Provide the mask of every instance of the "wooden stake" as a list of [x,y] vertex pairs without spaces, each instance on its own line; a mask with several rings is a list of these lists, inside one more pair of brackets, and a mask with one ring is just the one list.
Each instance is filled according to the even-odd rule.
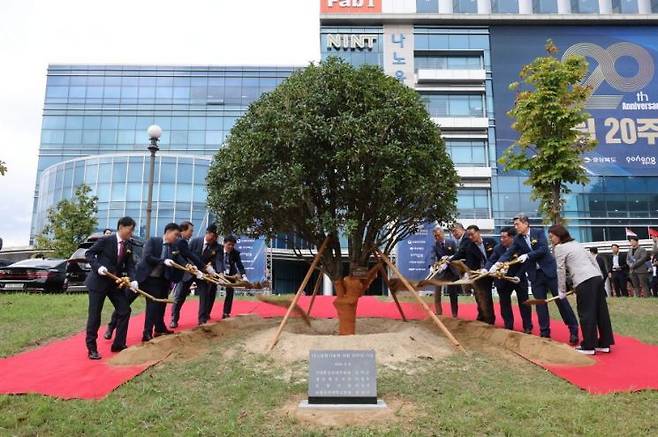
[[403,312],[402,308],[398,300],[396,293],[396,291],[391,288],[388,278],[388,275],[386,271],[383,266],[382,264],[380,267],[380,271],[387,286],[390,292],[399,311],[403,321],[406,322],[408,321],[405,316]]
[[445,334],[455,347],[463,352],[466,352],[464,348],[435,314],[431,310],[428,305],[424,302],[415,289],[409,282],[400,272],[395,265],[391,262],[387,256],[378,249],[374,249],[375,253],[387,264],[400,279],[405,286],[414,296],[419,303],[426,311],[441,331]]
[[288,308],[284,317],[268,349],[268,353],[272,350],[278,341],[284,327],[294,307],[297,303],[311,277],[313,272],[316,268],[320,261],[320,257],[325,250],[331,240],[331,236],[327,236],[316,254],[310,267],[291,304]]
[[309,306],[307,312],[307,314],[310,318],[310,314],[314,304],[315,299],[319,291],[320,285],[322,282],[323,278],[323,274],[320,270],[319,273],[318,278],[314,286],[313,292]]

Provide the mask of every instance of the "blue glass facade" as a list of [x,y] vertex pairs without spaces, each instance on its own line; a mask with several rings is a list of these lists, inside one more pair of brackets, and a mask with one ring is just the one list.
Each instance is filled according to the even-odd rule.
[[[98,199],[98,228],[114,228],[119,218],[126,215],[133,217],[138,223],[138,234],[143,235],[149,171],[149,157],[140,153],[122,153],[118,154],[97,155],[64,161],[49,167],[41,174],[38,199],[35,214],[35,229],[43,228],[48,208],[62,199],[72,197],[76,188],[83,183],[89,185]],[[207,223],[205,180],[211,158],[169,153],[165,152],[158,155],[155,162],[152,229],[161,230],[168,222],[190,220],[198,225]]]
[[209,160],[223,143],[234,123],[260,95],[273,89],[296,69],[289,67],[205,67],[55,65],[49,66],[40,147],[32,229],[33,236],[42,229],[47,209],[62,199],[72,196],[73,188],[83,181],[91,185],[99,199],[99,227],[113,227],[120,215],[128,214],[137,219],[139,229],[143,228],[144,195],[142,185],[145,181],[143,165],[148,141],[146,130],[150,124],[159,124],[163,130],[160,146],[162,157],[157,161],[154,214],[155,229],[165,221],[191,219],[198,224],[206,214],[204,184]]
[[[538,203],[530,199],[530,187],[524,184],[526,177],[504,173],[496,160],[506,145],[501,140],[510,141],[507,132],[497,141],[496,133],[504,115],[513,104],[493,95],[497,77],[502,89],[517,78],[520,67],[506,72],[506,65],[496,64],[492,60],[494,33],[499,34],[497,25],[477,26],[470,23],[461,26],[428,25],[425,17],[422,20],[407,19],[406,24],[414,29],[414,87],[426,103],[430,114],[440,126],[446,147],[462,177],[463,184],[458,190],[459,219],[467,223],[488,223],[487,233],[496,233],[510,223],[510,218],[522,211],[528,213],[535,222],[541,222]],[[658,186],[658,173],[629,176],[622,171],[606,175],[593,174],[586,186],[571,186],[573,192],[567,196],[564,214],[569,221],[570,231],[580,242],[625,239],[624,227],[632,227],[643,238],[647,237],[647,226],[658,226],[658,195],[654,187]],[[517,14],[521,24],[524,13],[563,14],[565,11],[558,8],[557,0],[533,0],[529,5],[525,3],[526,12],[518,13],[521,1],[489,1],[492,13]],[[323,36],[328,33],[350,35],[362,32],[387,34],[387,20],[382,20],[382,26],[375,26],[376,20],[368,19],[369,27],[358,27],[355,23],[360,23],[356,16],[343,26],[336,25],[340,20],[325,19],[321,29]],[[416,1],[417,13],[478,13],[478,1],[452,1],[452,10],[440,9],[446,5],[438,2],[438,11],[433,2]],[[575,14],[598,14],[600,1],[572,0],[568,4],[561,2],[559,8],[570,7],[567,11]],[[609,14],[637,13],[639,1],[611,0],[609,4]],[[511,44],[497,47],[511,59],[518,58],[519,52],[514,50],[520,35],[520,27],[508,24]],[[365,59],[358,49],[338,53],[323,48],[322,56],[338,55],[357,65]],[[611,28],[601,34],[618,35],[621,40],[634,32],[630,29],[626,32]],[[369,62],[386,68],[383,57],[368,57]],[[606,47],[611,43],[595,38],[587,41]],[[631,68],[623,73],[626,77],[637,73]],[[403,19],[389,26],[405,26]],[[554,31],[561,35],[557,24]],[[650,2],[655,12],[655,1]],[[386,52],[386,46],[377,49]],[[590,60],[595,67],[597,60]],[[537,43],[540,50],[544,45]]]

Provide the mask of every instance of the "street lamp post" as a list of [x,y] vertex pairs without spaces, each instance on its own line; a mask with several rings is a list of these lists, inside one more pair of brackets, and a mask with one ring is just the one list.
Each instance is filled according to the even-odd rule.
[[146,222],[145,239],[150,239],[152,207],[152,202],[154,179],[155,156],[157,151],[159,151],[158,143],[162,132],[162,129],[157,125],[151,125],[147,131],[150,142],[148,149],[150,153],[150,167],[148,185],[148,194],[146,212]]

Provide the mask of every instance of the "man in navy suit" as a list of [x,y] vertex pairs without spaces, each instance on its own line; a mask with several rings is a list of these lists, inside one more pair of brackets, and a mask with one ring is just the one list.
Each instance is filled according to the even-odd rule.
[[[205,269],[209,274],[213,274],[217,271],[221,271],[218,259],[221,248],[217,241],[218,236],[216,224],[210,224],[207,229],[204,237],[199,237],[192,239],[189,245],[190,250],[200,258],[201,262]],[[202,280],[196,280],[197,287],[196,289],[199,296],[199,304],[198,321],[199,325],[207,323],[210,319],[210,315],[213,307],[216,296],[216,285]]]
[[[539,299],[546,299],[549,289],[553,296],[558,296],[557,267],[555,259],[550,252],[546,236],[542,230],[531,228],[528,217],[523,213],[514,218],[514,226],[517,232],[512,244],[498,261],[503,262],[510,261],[514,255],[518,253],[518,259],[523,263],[523,267],[528,279],[531,283],[533,296]],[[578,321],[568,301],[564,299],[557,299],[556,304],[563,320],[570,332],[570,344],[578,344]],[[536,305],[536,310],[540,327],[540,336],[550,339],[550,321],[548,305]],[[498,265],[494,264],[491,269],[497,269]]]
[[135,226],[135,222],[130,216],[119,219],[116,233],[99,238],[86,253],[86,258],[92,269],[86,279],[85,284],[88,290],[89,302],[86,330],[86,343],[89,359],[95,360],[102,359],[97,349],[97,334],[100,326],[102,309],[106,296],[111,301],[117,314],[116,336],[111,347],[112,352],[118,352],[126,348],[126,339],[131,308],[126,295],[113,279],[107,276],[108,272],[120,277],[127,277],[131,279],[131,288],[137,288],[137,283],[134,279],[135,271],[131,240]]
[[[465,229],[462,223],[457,222],[452,225],[450,229],[450,232],[456,245],[458,251],[464,249],[464,247],[470,243],[470,241],[468,237]],[[463,295],[469,296],[472,292],[472,288],[471,285],[465,285],[460,286]]]
[[[457,251],[457,244],[452,240],[446,240],[442,226],[437,226],[434,230],[435,243],[432,249],[432,263],[436,262],[447,256],[451,258]],[[460,285],[450,285],[445,287],[449,296],[451,309],[452,317],[456,318],[458,314],[458,296],[461,289]],[[459,273],[454,267],[446,266],[442,271],[437,274],[438,278],[448,281],[454,281],[459,279]],[[436,314],[441,315],[442,311],[441,300],[443,287],[436,285],[434,294],[435,310]]]
[[[223,249],[218,260],[220,266],[220,270],[226,275],[234,276],[239,272],[243,280],[248,280],[246,274],[245,269],[241,260],[240,252],[234,248],[237,242],[236,237],[230,236],[226,236],[224,239]],[[227,286],[223,309],[223,319],[229,318],[231,314],[234,294],[234,289]]]
[[[525,273],[521,265],[515,264],[509,268],[506,274],[507,276],[519,278],[520,282],[518,284],[502,279],[497,279],[494,281],[499,297],[501,313],[504,323],[506,329],[514,330],[514,317],[512,307],[511,298],[512,292],[516,291],[517,299],[522,320],[524,332],[528,334],[532,332],[532,315],[530,306],[522,304],[528,300],[528,284]],[[489,270],[512,245],[514,238],[517,234],[515,228],[511,227],[506,227],[501,230],[500,239],[501,243],[495,247],[492,255],[484,268]],[[513,258],[519,255],[514,253]]]
[[[151,237],[146,241],[142,257],[136,268],[135,276],[141,289],[156,298],[165,299],[169,293],[171,283],[179,281],[183,277],[183,272],[173,267],[173,261],[181,265],[185,262],[180,254],[176,243],[180,233],[180,227],[175,223],[170,223],[165,226],[163,237]],[[164,323],[166,304],[148,299],[146,305],[146,313],[142,341],[146,342],[157,336],[171,334],[174,332],[167,329]]]
[[[194,232],[194,225],[188,221],[180,223],[180,237],[177,242],[177,246],[181,256],[186,260],[186,264],[189,263],[195,265],[198,270],[204,270],[205,267],[200,257],[189,249],[189,242]],[[180,309],[189,295],[191,286],[196,278],[189,274],[185,274],[182,278],[176,285],[174,292],[174,303],[172,306],[170,328],[177,328],[180,315]]]
[[[455,260],[463,259],[467,267],[474,271],[480,271],[484,269],[490,256],[492,255],[496,242],[491,238],[481,236],[480,230],[477,225],[471,225],[467,227],[467,240],[454,256]],[[495,315],[493,307],[492,286],[494,281],[488,277],[479,280],[473,286],[475,299],[478,306],[478,313],[477,320],[490,324],[494,324],[495,320]]]

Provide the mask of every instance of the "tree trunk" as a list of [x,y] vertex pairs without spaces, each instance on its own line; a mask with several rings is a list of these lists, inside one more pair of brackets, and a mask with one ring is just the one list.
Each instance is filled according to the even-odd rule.
[[562,224],[561,211],[561,183],[557,183],[553,188],[551,207],[552,223],[558,225]]
[[356,313],[358,301],[368,287],[370,282],[365,278],[359,278],[352,276],[348,276],[334,282],[337,297],[334,301],[334,305],[337,311],[339,322],[339,335],[354,335],[356,326]]

